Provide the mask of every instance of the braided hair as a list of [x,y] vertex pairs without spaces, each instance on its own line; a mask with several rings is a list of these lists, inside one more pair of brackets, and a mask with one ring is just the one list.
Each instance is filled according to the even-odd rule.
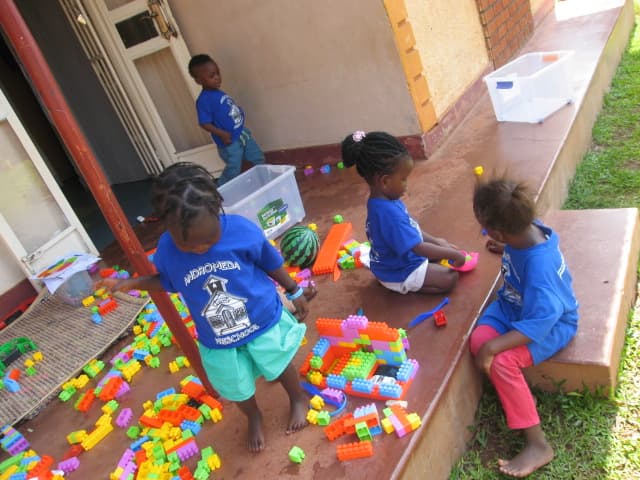
[[343,162],[346,167],[356,166],[357,173],[370,184],[376,176],[393,173],[403,157],[409,156],[408,150],[397,138],[385,132],[372,132],[366,133],[358,131],[349,135],[342,141],[341,148]]
[[535,203],[531,194],[525,184],[505,179],[497,179],[476,185],[473,202],[474,214],[481,225],[486,228],[513,235],[519,234],[525,231],[536,217]]
[[214,177],[202,166],[188,162],[179,162],[168,167],[159,175],[153,179],[151,194],[151,201],[155,216],[161,220],[171,219],[180,223],[182,230],[183,237],[187,239],[187,233],[194,218],[204,211],[218,217],[222,209],[223,198],[218,191]]

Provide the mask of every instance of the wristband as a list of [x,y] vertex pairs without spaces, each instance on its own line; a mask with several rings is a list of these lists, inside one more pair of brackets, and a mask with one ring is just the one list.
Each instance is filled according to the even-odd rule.
[[286,298],[290,301],[292,301],[298,298],[304,294],[304,292],[303,288],[299,287],[298,288],[294,293],[285,293]]

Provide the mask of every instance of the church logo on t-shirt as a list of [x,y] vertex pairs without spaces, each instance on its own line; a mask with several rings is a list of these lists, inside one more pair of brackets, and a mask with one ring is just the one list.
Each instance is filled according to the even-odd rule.
[[247,299],[230,294],[226,290],[226,286],[227,280],[222,278],[212,275],[206,280],[204,288],[210,293],[210,298],[202,312],[202,316],[207,319],[216,336],[225,336],[245,329],[251,325],[246,306]]

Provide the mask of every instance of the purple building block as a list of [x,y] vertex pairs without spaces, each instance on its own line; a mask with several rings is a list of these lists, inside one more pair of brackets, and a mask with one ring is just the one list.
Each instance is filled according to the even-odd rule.
[[349,329],[366,329],[368,326],[368,321],[367,317],[360,315],[349,315],[343,323],[343,328],[345,327]]
[[115,423],[119,427],[124,428],[128,426],[131,420],[133,413],[131,409],[132,408],[125,408],[123,409],[122,409],[117,418]]
[[128,382],[124,381],[123,381],[115,396],[115,398],[119,398],[130,390],[130,386]]
[[80,464],[78,457],[71,457],[67,459],[62,461],[58,465],[58,469],[61,470],[66,474],[74,471],[78,469]]
[[133,460],[135,456],[135,454],[131,449],[127,448],[121,457],[118,463],[118,467],[125,469],[126,465],[133,462]]
[[337,389],[331,388],[326,388],[321,391],[321,395],[327,399],[334,401],[341,404],[343,401],[345,396],[343,392]]
[[199,454],[199,449],[194,439],[183,446],[179,448],[176,452],[181,462],[183,462],[190,458]]

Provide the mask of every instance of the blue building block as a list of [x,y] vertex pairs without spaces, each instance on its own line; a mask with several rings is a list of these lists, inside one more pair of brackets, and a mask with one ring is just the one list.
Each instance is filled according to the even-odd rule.
[[351,382],[351,386],[353,390],[364,393],[370,393],[373,391],[374,383],[368,380],[356,378]]
[[397,384],[379,384],[379,394],[384,397],[393,398],[399,398],[402,394],[402,387]]
[[130,449],[135,452],[141,449],[142,444],[150,440],[150,436],[145,435],[134,442],[130,445]]
[[343,390],[346,386],[346,381],[347,381],[345,377],[341,375],[337,375],[331,374],[327,376],[326,381],[328,387]]
[[156,394],[156,400],[158,400],[169,395],[173,395],[176,394],[176,391],[174,387],[167,389]]
[[196,422],[188,420],[184,420],[180,425],[183,430],[190,430],[193,434],[194,435],[198,435],[201,429],[202,428],[200,424]]
[[326,354],[330,347],[331,346],[329,341],[325,338],[320,338],[312,350],[314,355],[321,357],[322,357]]

